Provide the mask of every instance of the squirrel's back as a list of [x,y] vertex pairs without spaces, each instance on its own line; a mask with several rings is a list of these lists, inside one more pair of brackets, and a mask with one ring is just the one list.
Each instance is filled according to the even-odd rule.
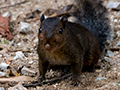
[[75,0],[75,4],[72,11],[74,12],[70,13],[77,18],[76,22],[79,23],[88,29],[97,39],[99,43],[99,46],[101,53],[105,47],[106,43],[107,43],[107,39],[111,40],[111,32],[110,34],[111,30],[110,21],[108,16],[108,12],[106,8],[103,5],[101,0]]

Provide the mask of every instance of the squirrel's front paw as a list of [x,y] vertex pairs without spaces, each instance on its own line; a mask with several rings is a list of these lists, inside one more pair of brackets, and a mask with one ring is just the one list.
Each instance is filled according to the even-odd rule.
[[43,82],[41,81],[45,80],[45,78],[41,76],[39,78],[38,76],[38,80],[37,78],[38,82]]
[[71,85],[78,86],[80,83],[80,77],[72,77],[72,81]]

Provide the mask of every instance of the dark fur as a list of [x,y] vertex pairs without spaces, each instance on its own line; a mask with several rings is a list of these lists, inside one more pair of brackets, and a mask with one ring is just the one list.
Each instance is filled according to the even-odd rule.
[[[38,49],[37,49],[39,57],[39,70],[42,78],[45,78],[45,74],[47,70],[49,64],[54,65],[70,65],[71,67],[71,72],[73,73],[73,77],[74,81],[79,81],[80,76],[82,68],[83,69],[89,69],[89,70],[93,69],[96,64],[97,63],[100,56],[99,45],[96,39],[86,28],[79,24],[67,22],[68,21],[60,21],[60,19],[56,17],[52,18],[48,18],[43,21],[41,25],[42,30],[43,30],[42,32],[38,34],[39,40]],[[55,36],[53,36],[57,34],[56,31],[59,30],[60,27],[63,31],[63,32],[60,38],[64,38],[62,40],[64,41],[60,42],[59,41],[60,39],[57,40]],[[45,47],[46,44],[48,44],[51,46],[52,52],[46,52]],[[65,25],[65,28],[62,26]],[[54,39],[54,40],[51,39],[55,38]],[[52,42],[55,41],[57,42]],[[44,39],[41,39],[42,38]]]
[[70,13],[78,19],[76,22],[79,23],[88,29],[97,39],[99,43],[100,48],[99,46],[101,53],[105,47],[107,39],[111,40],[111,35],[110,31],[111,33],[110,20],[108,18],[109,13],[108,12],[106,8],[102,5],[102,1],[100,0],[76,0],[76,5],[74,5],[74,8],[72,13]]

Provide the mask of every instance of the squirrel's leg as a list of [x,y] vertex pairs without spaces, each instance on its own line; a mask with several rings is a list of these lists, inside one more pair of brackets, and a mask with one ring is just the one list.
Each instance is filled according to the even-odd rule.
[[44,61],[45,60],[40,61],[42,60],[39,60],[39,71],[40,75],[38,79],[38,81],[42,81],[45,80],[45,74],[47,71],[49,64],[50,63],[46,60]]
[[74,85],[78,85],[78,84],[80,81],[80,77],[83,66],[83,59],[82,58],[80,59],[75,60],[75,62],[70,65],[71,67],[71,71],[73,74],[72,78],[73,80],[72,84]]

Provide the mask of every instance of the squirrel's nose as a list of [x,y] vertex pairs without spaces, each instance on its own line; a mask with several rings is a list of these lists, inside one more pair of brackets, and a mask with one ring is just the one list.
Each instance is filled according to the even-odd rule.
[[47,40],[44,44],[44,45],[48,44],[51,45],[49,40]]
[[46,44],[45,47],[45,48],[46,51],[50,51],[51,49],[51,48],[50,44]]

